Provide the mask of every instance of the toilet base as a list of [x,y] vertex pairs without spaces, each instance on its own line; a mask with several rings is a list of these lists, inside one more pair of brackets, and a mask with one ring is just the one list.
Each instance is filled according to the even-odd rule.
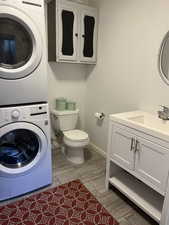
[[84,161],[84,148],[80,147],[74,147],[66,146],[66,150],[65,153],[67,160],[75,164],[80,164],[84,163],[85,159]]

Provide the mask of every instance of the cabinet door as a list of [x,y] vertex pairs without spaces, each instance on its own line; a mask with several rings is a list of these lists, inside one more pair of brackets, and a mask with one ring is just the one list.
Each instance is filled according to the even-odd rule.
[[59,60],[72,61],[76,61],[77,59],[78,38],[78,9],[73,5],[75,4],[59,4],[58,11],[58,34],[57,34],[59,38],[58,39],[58,43],[56,43],[58,50],[57,55],[59,56]]
[[169,165],[169,151],[165,148],[159,145],[153,143],[145,139],[141,138],[137,138],[136,151],[135,171],[136,171],[142,180],[144,182],[156,190],[162,192],[160,193],[164,193],[165,191],[167,180]]
[[81,14],[81,36],[80,47],[80,61],[83,62],[94,63],[96,62],[96,58],[97,52],[96,53],[97,45],[97,10],[93,8],[87,7],[89,8],[82,9]]
[[111,156],[114,162],[116,163],[125,169],[126,168],[132,170],[134,170],[134,145],[135,139],[133,138],[133,134],[130,133],[124,130],[119,126],[117,125],[113,127],[112,141],[111,145],[112,147],[112,151]]

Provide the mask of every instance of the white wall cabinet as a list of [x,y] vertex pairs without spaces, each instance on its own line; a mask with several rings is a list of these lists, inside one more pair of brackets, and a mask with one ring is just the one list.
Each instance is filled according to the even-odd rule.
[[69,4],[59,3],[58,6],[56,24],[58,20],[58,22],[56,31],[57,39],[56,45],[58,49],[57,53],[57,59],[61,61],[76,61],[78,57],[78,30],[79,26],[78,21],[78,8],[73,4]]
[[56,60],[59,62],[85,63],[90,64],[96,64],[97,50],[97,9],[84,5],[66,1],[62,0],[58,0],[56,6]]
[[134,129],[115,122],[110,120],[109,133],[109,140],[107,158],[106,181],[107,189],[110,183],[117,188],[130,199],[140,207],[153,218],[158,222],[160,222],[164,199],[166,193],[168,181],[169,163],[169,150],[167,147],[168,143],[164,142],[139,131]]
[[80,16],[80,41],[80,62],[91,62],[95,63],[96,62],[97,54],[97,32],[98,34],[97,27],[97,10],[94,8],[89,7],[85,7],[81,9]]

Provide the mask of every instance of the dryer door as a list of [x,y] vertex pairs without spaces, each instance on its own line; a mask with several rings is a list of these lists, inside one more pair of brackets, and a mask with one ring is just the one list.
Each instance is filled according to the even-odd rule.
[[21,11],[17,9],[11,7],[5,6],[0,6],[0,78],[11,80],[20,79],[31,74],[35,70],[39,64],[41,60],[42,56],[42,49],[43,49],[41,36],[34,22],[25,14]]
[[47,139],[45,135],[41,129],[33,124],[28,123],[24,122],[19,122],[15,123],[12,123],[5,126],[1,128],[0,133],[0,175],[7,175],[20,174],[29,170],[33,167],[38,164],[38,163],[42,158],[46,152],[48,148],[48,144]]

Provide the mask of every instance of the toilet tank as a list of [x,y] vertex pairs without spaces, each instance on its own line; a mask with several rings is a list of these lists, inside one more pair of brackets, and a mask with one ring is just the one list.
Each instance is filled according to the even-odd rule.
[[79,110],[77,109],[78,110],[70,111],[69,110],[61,111],[53,110],[52,112],[54,116],[55,120],[54,122],[55,124],[55,129],[63,131],[72,130],[76,128],[78,118]]

